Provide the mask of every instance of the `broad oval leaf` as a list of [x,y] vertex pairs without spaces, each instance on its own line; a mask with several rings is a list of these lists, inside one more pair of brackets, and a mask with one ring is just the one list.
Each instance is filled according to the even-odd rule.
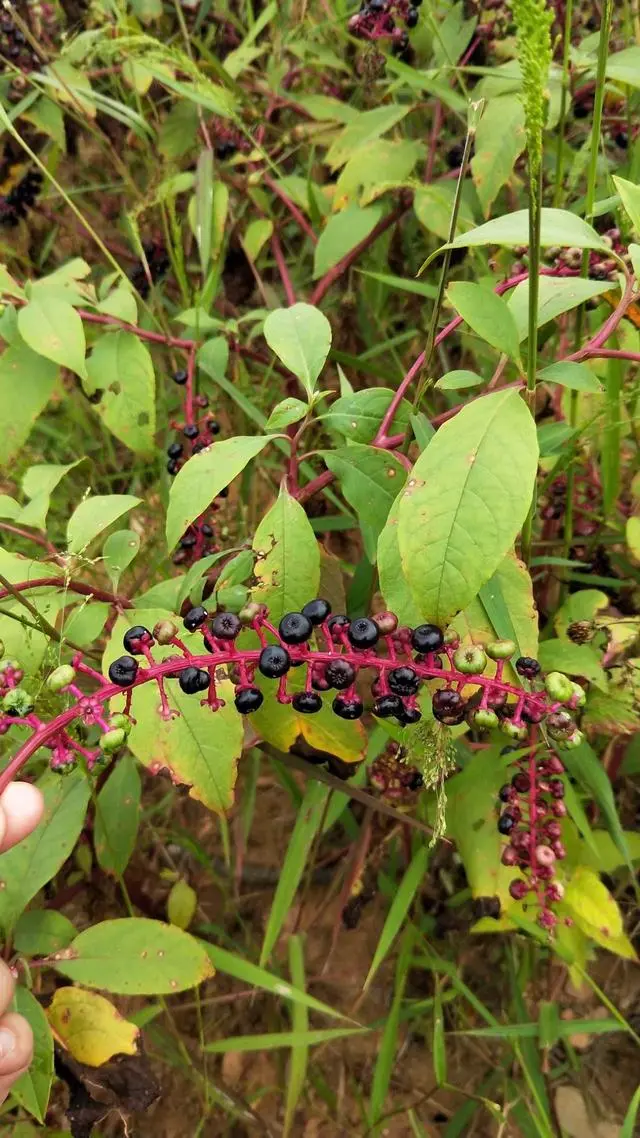
[[489,216],[493,202],[501,188],[511,177],[516,160],[526,145],[523,103],[519,96],[514,94],[508,94],[494,99],[489,99],[477,127],[474,156],[471,162],[473,179],[485,218]]
[[277,624],[285,613],[300,610],[306,602],[316,596],[320,578],[320,555],[318,543],[304,509],[290,494],[283,483],[277,500],[260,523],[254,536],[253,547],[256,558],[254,574],[258,582],[252,591],[252,600],[268,605],[271,622]]
[[[331,703],[334,693],[323,694],[323,705],[318,713],[311,715],[296,712],[293,706],[280,704],[275,697],[276,683],[257,676],[256,681],[266,694],[263,705],[251,718],[252,725],[262,738],[282,751],[288,751],[300,736],[313,748],[335,756],[347,762],[358,762],[364,757],[367,741],[367,737],[361,722],[340,719],[332,710]],[[292,671],[288,677],[288,690],[292,693],[303,688],[305,679],[303,667]]]
[[29,909],[21,915],[14,929],[13,942],[17,951],[28,956],[45,956],[67,946],[77,934],[77,930],[70,920],[56,910]]
[[276,405],[271,412],[265,426],[265,430],[270,431],[278,431],[303,419],[309,410],[308,404],[294,397],[288,397]]
[[[374,439],[383,418],[395,393],[390,388],[374,388],[340,396],[322,417],[322,422],[328,427],[337,431],[354,442],[365,444],[369,443]],[[388,433],[392,435],[406,430],[409,424],[412,409],[409,401],[401,400]]]
[[372,205],[364,208],[351,204],[343,211],[332,216],[328,221],[316,245],[314,256],[314,279],[321,277],[335,265],[358,244],[367,238],[381,219],[383,211],[380,205]]
[[331,326],[322,312],[314,306],[304,303],[297,303],[288,308],[281,308],[269,313],[264,324],[264,335],[267,343],[285,367],[299,379],[309,396],[313,394],[317,380],[325,363],[331,344]]
[[354,443],[350,446],[333,451],[323,452],[323,457],[328,467],[337,476],[344,496],[357,513],[360,522],[366,554],[370,562],[375,562],[378,539],[394,500],[406,477],[405,467],[392,455],[379,449]]
[[155,374],[149,350],[134,334],[126,331],[105,333],[96,343],[87,362],[88,381],[84,384],[89,394],[101,391],[101,398],[94,406],[109,431],[135,453],[149,455],[153,452],[156,423],[155,404]]
[[452,305],[473,331],[489,344],[512,359],[518,361],[519,357],[519,343],[518,330],[513,316],[506,301],[491,289],[471,282],[458,282],[448,286],[447,295]]
[[213,500],[247,465],[270,441],[271,436],[238,436],[215,443],[190,458],[179,471],[171,486],[166,522],[166,536],[169,549],[173,549],[187,528],[210,504]]
[[562,361],[550,365],[538,372],[538,381],[558,384],[569,389],[597,394],[602,393],[603,389],[601,384],[596,376],[587,365],[568,361]]
[[34,1044],[33,1059],[28,1069],[12,1087],[12,1095],[18,1103],[41,1123],[44,1123],[53,1077],[53,1040],[45,1012],[33,993],[21,986],[15,989],[14,1002],[14,1009],[27,1020],[33,1032]]
[[[464,642],[482,644],[497,639],[513,639],[517,646],[517,654],[536,658],[538,653],[538,617],[533,595],[532,580],[524,564],[513,555],[509,554],[479,593],[453,620],[452,624]],[[521,683],[508,663],[504,674],[512,682]]]
[[51,958],[51,964],[64,975],[85,986],[125,995],[144,995],[169,994],[195,987],[213,975],[213,968],[205,949],[195,938],[174,926],[146,918],[121,918],[98,923],[79,934],[68,948]]
[[136,1055],[139,1028],[126,1020],[112,1003],[97,993],[74,987],[63,987],[56,991],[46,1013],[49,1024],[56,1038],[75,1060],[88,1066],[99,1067],[118,1054]]
[[[612,290],[611,282],[594,281],[580,278],[557,278],[547,275],[541,275],[539,279],[539,289],[537,319],[537,326],[540,327],[551,320],[592,298]],[[525,280],[519,283],[511,293],[507,305],[517,325],[518,339],[523,340],[528,333],[529,281]]]
[[480,386],[484,383],[484,379],[475,373],[468,370],[459,369],[450,371],[437,380],[435,387],[441,390],[460,390],[472,387]]
[[35,296],[27,305],[21,308],[18,314],[18,328],[23,340],[33,351],[57,364],[68,368],[83,378],[86,376],[85,357],[86,346],[84,330],[81,318],[71,304],[52,296],[41,297]]
[[94,830],[94,844],[98,862],[103,870],[116,876],[122,875],[134,850],[138,829],[141,793],[141,783],[136,761],[126,752],[115,765],[97,797]]
[[[16,337],[16,342],[6,348],[0,357],[0,416],[3,426],[0,436],[0,465],[5,466],[17,454],[28,437],[35,422],[46,406],[53,393],[58,369],[52,361],[37,353]],[[19,398],[15,397],[19,390]]]
[[135,558],[139,550],[141,537],[135,530],[119,530],[109,535],[104,544],[102,553],[105,567],[109,575],[114,591],[116,591],[122,574]]
[[400,505],[398,535],[403,570],[422,618],[443,625],[471,601],[496,570],[514,542],[530,505],[537,467],[538,451],[535,424],[518,391],[504,390],[474,401],[440,429],[417,461],[410,476]]
[[378,572],[381,590],[387,609],[396,614],[400,623],[413,626],[421,623],[421,615],[415,604],[403,572],[398,541],[398,519],[402,493],[394,501],[389,512],[385,526],[378,538],[377,555]]
[[89,497],[83,500],[74,511],[67,525],[67,538],[69,553],[82,553],[97,536],[120,517],[141,502],[140,498],[129,495],[106,495]]
[[[544,207],[541,211],[541,243],[542,247],[558,245],[610,251],[609,247],[595,230],[578,216],[566,210]],[[524,209],[491,220],[478,227],[456,237],[451,247],[494,245],[510,246],[523,244],[527,245],[529,241],[529,229],[528,210]]]

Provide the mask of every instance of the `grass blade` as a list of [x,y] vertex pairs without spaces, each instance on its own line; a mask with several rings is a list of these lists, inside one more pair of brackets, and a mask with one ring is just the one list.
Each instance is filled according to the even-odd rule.
[[383,927],[363,989],[366,992],[378,969],[390,949],[393,942],[401,929],[420,883],[426,871],[429,852],[427,846],[421,846],[414,856],[395,895]]
[[[283,1129],[283,1138],[288,1138],[294,1121],[297,1105],[304,1089],[308,1059],[308,1046],[303,1042],[298,1042],[292,1045],[288,1072],[285,1114]],[[289,965],[291,978],[295,985],[304,990],[305,982],[304,959],[302,941],[298,934],[289,939]],[[291,1016],[294,1036],[303,1037],[308,1032],[308,1010],[304,1005],[294,1004],[291,1009]]]
[[219,1040],[205,1045],[204,1050],[210,1053],[249,1052],[287,1048],[307,1048],[355,1035],[366,1034],[370,1029],[366,1027],[361,1028],[345,1028],[302,1030],[241,1036]]
[[202,942],[216,970],[231,976],[250,986],[256,987],[282,998],[288,999],[328,1016],[345,1020],[349,1018],[313,997],[306,992],[298,989],[293,985],[261,967],[243,959],[240,955],[206,942]]
[[621,1129],[619,1138],[633,1138],[637,1132],[635,1124],[640,1110],[640,1086],[638,1086],[631,1102]]

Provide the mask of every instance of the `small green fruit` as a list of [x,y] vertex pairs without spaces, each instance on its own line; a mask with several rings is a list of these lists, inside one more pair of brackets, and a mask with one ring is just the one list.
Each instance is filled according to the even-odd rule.
[[70,665],[61,665],[50,674],[46,681],[46,687],[52,692],[59,693],[76,679],[76,670]]
[[260,612],[260,606],[254,602],[250,602],[241,609],[238,615],[242,623],[246,626],[250,626],[259,614]]
[[473,714],[473,725],[478,728],[483,730],[496,728],[499,723],[498,717],[492,709],[488,708],[480,708]]
[[34,708],[33,701],[27,692],[21,688],[16,688],[8,691],[2,699],[2,708],[5,713],[13,717],[24,717],[32,712]]
[[109,721],[109,727],[112,729],[118,729],[124,731],[126,737],[128,736],[131,730],[133,725],[129,717],[122,713],[116,713],[111,715]]
[[460,640],[458,633],[453,627],[448,627],[444,632],[443,636],[445,645],[454,649],[458,647]]
[[456,650],[453,657],[454,667],[460,672],[467,675],[477,674],[481,674],[487,666],[487,657],[484,650],[480,646],[470,645],[471,646],[461,647]]
[[573,707],[580,708],[584,707],[586,703],[586,691],[578,684],[574,682],[572,683],[573,690],[573,697],[571,701]]
[[158,644],[165,645],[170,644],[177,635],[179,630],[177,625],[173,622],[169,620],[162,620],[157,622],[153,629],[152,634]]
[[500,725],[502,732],[510,738],[519,741],[525,741],[528,736],[528,729],[524,724],[519,725],[510,720],[507,719],[502,721]]
[[513,656],[517,649],[516,644],[511,640],[506,639],[492,642],[486,645],[486,654],[493,660],[506,660]]
[[555,671],[549,673],[545,678],[545,688],[551,699],[558,702],[567,703],[571,700],[574,693],[574,687],[573,683],[567,676],[560,672]]
[[580,730],[576,729],[569,737],[561,741],[559,745],[564,749],[570,750],[579,747],[584,741],[584,735]]
[[101,736],[99,743],[100,749],[106,754],[110,754],[118,750],[124,743],[126,739],[125,731],[121,728],[115,728],[108,731]]

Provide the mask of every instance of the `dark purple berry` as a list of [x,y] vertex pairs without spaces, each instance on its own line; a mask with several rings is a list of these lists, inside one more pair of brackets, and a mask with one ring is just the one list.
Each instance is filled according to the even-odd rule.
[[415,651],[423,654],[427,654],[439,651],[444,645],[444,637],[442,631],[436,626],[432,624],[423,624],[415,628],[412,633],[411,638],[412,645]]
[[512,777],[512,787],[520,794],[524,794],[528,792],[530,788],[530,779],[528,774],[524,772],[519,772]]
[[405,696],[414,695],[418,692],[420,685],[420,679],[414,668],[407,666],[401,666],[390,670],[388,677],[388,683],[391,691],[398,695]]
[[166,465],[167,472],[173,476],[177,474],[180,468],[178,462],[174,460],[169,460]]
[[422,713],[418,707],[411,707],[404,704],[399,719],[400,723],[404,725],[412,725],[418,722],[422,717]]
[[504,784],[500,789],[499,794],[499,798],[501,802],[509,802],[513,800],[514,794],[512,786],[508,784]]
[[250,714],[259,709],[263,702],[264,697],[262,692],[257,687],[245,687],[247,688],[237,689],[234,701],[236,709],[240,714],[245,715]]
[[193,445],[192,450],[192,454],[196,454],[206,449],[206,443],[202,442],[203,441],[198,441]]
[[307,603],[302,609],[302,614],[308,618],[312,625],[316,626],[322,624],[329,616],[331,612],[331,606],[326,600],[319,598]]
[[499,832],[504,835],[510,834],[516,822],[512,814],[506,811],[499,818],[497,827]]
[[261,653],[259,658],[258,667],[262,674],[271,679],[279,678],[285,675],[289,671],[291,664],[290,656],[286,650],[278,645],[271,645],[264,648]]
[[119,686],[124,687],[131,686],[136,680],[138,669],[138,662],[130,656],[122,656],[114,661],[110,666],[108,671],[108,675],[111,682]]
[[204,691],[208,689],[210,682],[209,674],[206,670],[198,668],[194,666],[188,666],[181,671],[178,678],[178,682],[181,689],[184,693],[189,695]]
[[354,667],[349,661],[338,658],[326,664],[324,676],[330,686],[338,690],[344,690],[348,688],[353,684],[356,674]]
[[361,700],[356,697],[348,699],[338,695],[333,701],[332,706],[334,713],[340,717],[347,720],[354,720],[359,718],[363,715],[364,708]]
[[328,628],[332,638],[335,642],[339,642],[341,639],[341,634],[347,632],[350,626],[350,620],[344,615],[333,615],[328,621]]
[[403,711],[403,706],[402,701],[398,695],[383,695],[376,699],[373,705],[373,714],[380,718],[400,717]]
[[420,790],[424,785],[424,776],[418,771],[416,770],[411,772],[410,776],[407,782],[408,789],[415,791]]
[[208,538],[212,537],[214,533],[213,527],[207,523],[202,523],[201,529],[202,535]]
[[451,689],[442,689],[435,692],[432,699],[432,708],[434,717],[439,721],[449,726],[457,725],[464,720],[466,712],[466,703],[460,693]]
[[180,546],[184,549],[190,549],[194,547],[197,543],[197,539],[196,535],[191,533],[187,533],[181,538],[180,542]]
[[235,639],[239,634],[242,628],[241,622],[236,614],[228,612],[218,613],[213,617],[211,628],[213,635],[218,639],[231,641]]
[[182,456],[183,452],[183,444],[176,442],[172,442],[167,449],[167,454],[170,459],[176,459]]
[[207,422],[207,427],[208,431],[211,435],[216,436],[220,433],[220,424],[214,419],[209,419]]
[[410,8],[407,14],[405,21],[407,28],[411,29],[415,28],[418,22],[419,16],[418,11],[414,8]]
[[307,714],[312,714],[320,711],[322,707],[322,701],[319,695],[311,691],[302,691],[295,694],[292,699],[292,706],[296,711]]
[[307,641],[311,636],[313,629],[310,619],[305,615],[299,612],[292,612],[283,616],[279,624],[278,631],[281,638],[285,643],[293,645],[298,645]]
[[172,375],[172,379],[176,384],[181,386],[186,384],[188,379],[188,372],[184,369],[177,369]]
[[126,651],[134,655],[143,655],[142,649],[142,645],[150,646],[154,644],[154,639],[150,631],[143,626],[133,626],[124,634],[123,641],[123,645]]
[[208,612],[203,606],[199,605],[189,610],[183,619],[184,626],[189,631],[194,631],[205,623],[208,617]]
[[184,427],[183,433],[186,438],[192,440],[198,436],[199,432],[198,428],[196,424],[189,424]]
[[526,657],[519,657],[515,663],[515,667],[518,674],[528,679],[534,679],[540,674],[541,668],[539,662],[532,658]]
[[348,639],[354,648],[363,650],[372,647],[377,643],[380,633],[379,628],[373,620],[362,617],[352,621],[347,632]]

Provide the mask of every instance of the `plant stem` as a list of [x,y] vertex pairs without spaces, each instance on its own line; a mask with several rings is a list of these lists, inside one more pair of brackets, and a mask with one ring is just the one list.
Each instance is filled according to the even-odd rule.
[[[542,163],[539,162],[537,171],[533,169],[529,162],[529,279],[527,379],[526,398],[532,417],[535,417],[539,283],[542,194]],[[533,524],[537,508],[537,493],[534,485],[530,508],[522,530],[521,544],[522,558],[526,565],[530,565],[532,550]]]

